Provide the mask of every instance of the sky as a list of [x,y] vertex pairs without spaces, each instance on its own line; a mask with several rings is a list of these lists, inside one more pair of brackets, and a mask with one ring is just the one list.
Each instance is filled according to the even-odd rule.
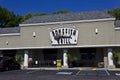
[[61,10],[68,10],[72,12],[78,12],[89,11],[104,10],[111,10],[116,8],[120,8],[120,0],[0,0],[0,5],[3,7],[8,9],[8,10],[13,12],[18,15],[24,15],[28,13],[40,13],[44,12],[50,14],[56,11]]

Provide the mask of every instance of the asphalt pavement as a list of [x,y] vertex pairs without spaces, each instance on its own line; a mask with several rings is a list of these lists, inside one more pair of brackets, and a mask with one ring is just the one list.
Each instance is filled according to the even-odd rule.
[[12,71],[8,71],[0,72],[0,80],[120,80],[120,71],[108,71],[108,72],[100,70],[101,71],[93,70],[95,71],[91,70],[92,71],[87,70],[83,71],[85,70],[14,70]]

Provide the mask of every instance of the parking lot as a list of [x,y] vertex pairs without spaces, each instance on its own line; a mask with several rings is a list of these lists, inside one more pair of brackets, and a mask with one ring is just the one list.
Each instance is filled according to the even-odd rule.
[[104,70],[93,70],[95,71],[91,70],[84,70],[86,71],[82,70],[15,70],[13,71],[8,71],[0,72],[0,80],[120,80],[120,76],[119,74],[120,72],[116,71],[108,71],[108,73],[103,71]]

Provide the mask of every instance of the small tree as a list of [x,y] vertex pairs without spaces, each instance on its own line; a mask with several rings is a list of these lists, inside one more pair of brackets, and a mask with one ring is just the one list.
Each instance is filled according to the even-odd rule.
[[23,56],[21,55],[17,55],[15,56],[16,60],[17,61],[21,64],[23,61]]
[[70,67],[72,67],[74,62],[78,61],[77,60],[77,57],[70,54],[66,55],[68,56],[68,62]]
[[55,14],[63,14],[70,13],[70,11],[66,10],[59,10],[55,12],[52,13]]
[[120,20],[120,8],[117,8],[113,10],[109,10],[108,13],[115,17],[117,20]]
[[118,65],[119,63],[120,65],[120,52],[118,51],[114,52],[113,53],[113,57],[114,63]]

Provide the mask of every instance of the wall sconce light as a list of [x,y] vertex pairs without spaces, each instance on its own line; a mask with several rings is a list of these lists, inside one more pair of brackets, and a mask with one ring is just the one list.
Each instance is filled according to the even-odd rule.
[[97,35],[98,33],[98,29],[96,27],[95,32]]
[[10,44],[8,43],[10,42],[6,41],[6,45]]
[[36,37],[36,32],[33,32],[33,37]]

